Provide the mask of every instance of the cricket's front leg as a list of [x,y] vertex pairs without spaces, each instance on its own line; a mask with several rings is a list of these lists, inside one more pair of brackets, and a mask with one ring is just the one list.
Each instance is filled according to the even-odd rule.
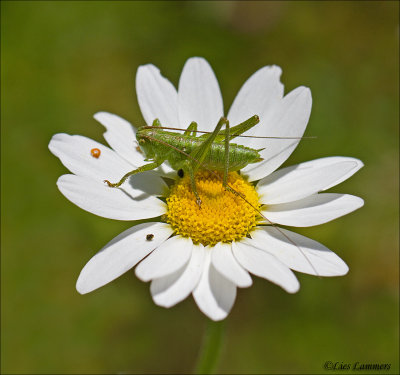
[[138,173],[139,173],[157,168],[162,163],[158,162],[154,162],[147,164],[127,173],[123,176],[119,182],[113,183],[112,183],[108,180],[104,180],[104,182],[108,184],[109,187],[113,187],[113,188],[121,186],[126,180],[129,177]]
[[195,179],[195,175],[193,169],[191,168],[188,170],[191,182],[191,187],[194,194],[196,198],[196,202],[199,207],[200,210],[202,202],[199,195],[197,191]]
[[198,127],[197,123],[193,121],[193,123],[192,121],[186,130],[185,129],[184,135],[190,136],[188,135],[196,136],[197,131],[197,127]]
[[202,202],[198,193],[195,180],[195,172],[193,168],[192,164],[190,160],[184,160],[180,166],[180,167],[184,172],[184,174],[188,174],[190,178],[191,186],[192,191],[195,196],[197,205],[199,206],[199,209],[201,209],[201,204]]

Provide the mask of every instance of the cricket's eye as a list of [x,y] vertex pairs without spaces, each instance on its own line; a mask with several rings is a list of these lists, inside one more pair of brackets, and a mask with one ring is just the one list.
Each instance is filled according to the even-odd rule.
[[177,173],[180,178],[183,178],[184,177],[184,173],[183,169],[179,169]]
[[262,218],[257,211],[260,207],[258,195],[253,185],[246,181],[235,171],[228,174],[228,184],[233,191],[226,190],[222,185],[222,173],[203,170],[196,174],[195,179],[198,193],[201,200],[200,208],[192,189],[190,179],[188,175],[176,180],[176,182],[171,188],[167,201],[168,212],[162,218],[172,226],[176,233],[184,237],[190,237],[194,243],[201,243],[205,245],[214,245],[219,242],[224,242],[228,243],[246,237]]
[[97,148],[92,148],[90,152],[91,156],[97,159],[99,158],[101,154],[101,150]]

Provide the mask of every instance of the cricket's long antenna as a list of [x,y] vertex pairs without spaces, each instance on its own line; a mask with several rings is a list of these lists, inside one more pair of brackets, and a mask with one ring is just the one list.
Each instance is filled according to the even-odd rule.
[[[281,234],[295,246],[296,246],[309,264],[314,271],[316,275],[316,276],[320,277],[319,273],[318,272],[312,263],[301,248],[300,246],[299,246],[285,233],[274,223],[269,220],[265,215],[243,196],[240,194],[238,194],[242,199],[250,205],[253,209],[257,211],[260,216],[264,219]],[[221,177],[220,180],[222,180]]]
[[[271,139],[315,139],[318,137],[314,136],[294,137],[289,137],[269,136],[260,136],[240,135],[234,135],[234,137],[250,138]],[[157,129],[175,130],[180,131],[185,131],[185,129],[176,128],[170,127],[157,127]],[[205,134],[209,134],[212,132],[207,131],[193,130],[190,131]],[[150,129],[155,127],[152,126],[144,126],[141,128],[146,129]]]
[[[264,219],[274,228],[289,241],[295,246],[296,246],[307,261],[317,276],[320,277],[318,272],[312,263],[301,248],[285,233],[274,223],[269,220],[261,211],[250,202],[240,193],[234,189],[227,183],[227,186],[231,192],[243,199],[247,203]],[[218,179],[223,183],[223,178],[218,174],[216,172],[209,169],[202,163],[201,163],[196,159],[187,153],[168,143],[148,135],[143,135],[143,137],[153,141],[157,142],[173,149],[184,155],[190,159],[198,163],[202,167],[206,170],[213,174]]]

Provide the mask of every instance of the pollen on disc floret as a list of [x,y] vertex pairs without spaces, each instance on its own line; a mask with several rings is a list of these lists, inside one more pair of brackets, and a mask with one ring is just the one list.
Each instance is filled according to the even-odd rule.
[[201,243],[205,245],[214,245],[219,242],[231,242],[247,236],[251,229],[255,227],[260,217],[256,209],[260,208],[257,194],[253,186],[242,178],[237,172],[230,172],[228,176],[228,185],[233,189],[244,196],[248,203],[243,198],[224,188],[222,184],[222,173],[215,172],[219,178],[213,173],[208,171],[199,171],[195,177],[197,190],[202,202],[200,209],[192,190],[189,176],[178,179],[171,189],[167,201],[168,210],[164,217],[165,221],[171,225],[176,233],[184,237],[190,237],[194,243]]

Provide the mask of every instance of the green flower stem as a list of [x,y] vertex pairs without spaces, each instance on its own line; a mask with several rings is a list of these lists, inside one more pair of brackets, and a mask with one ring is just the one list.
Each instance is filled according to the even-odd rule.
[[218,360],[221,353],[222,346],[223,342],[223,338],[225,330],[225,322],[216,322],[209,320],[207,324],[201,348],[200,349],[198,360],[194,372],[196,374],[213,374],[218,364]]

